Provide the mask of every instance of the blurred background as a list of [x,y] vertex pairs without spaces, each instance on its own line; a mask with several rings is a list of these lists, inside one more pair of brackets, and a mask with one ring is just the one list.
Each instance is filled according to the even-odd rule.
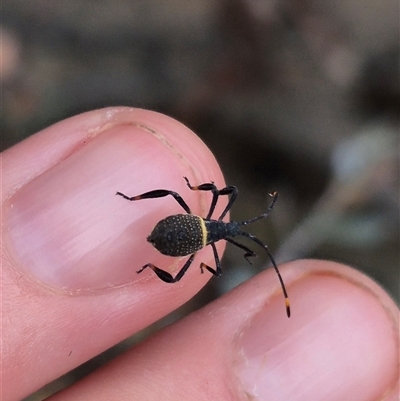
[[[281,194],[276,208],[268,220],[253,226],[252,232],[267,242],[279,263],[301,257],[331,259],[357,267],[380,283],[399,301],[399,115],[400,92],[399,71],[399,6],[397,0],[378,2],[374,0],[293,1],[271,0],[122,0],[115,2],[96,0],[58,2],[42,0],[3,0],[1,30],[2,150],[55,122],[81,112],[107,106],[122,105],[152,109],[170,115],[193,129],[212,150],[220,164],[228,184],[239,186],[240,195],[232,212],[232,219],[243,220],[261,213],[269,203],[268,192],[277,191]],[[27,400],[40,400],[83,376],[152,332],[210,301],[259,271],[266,262],[262,254],[253,267],[245,264],[241,251],[228,247],[223,262],[224,278],[214,279],[189,303],[143,332],[127,340],[48,386]]]

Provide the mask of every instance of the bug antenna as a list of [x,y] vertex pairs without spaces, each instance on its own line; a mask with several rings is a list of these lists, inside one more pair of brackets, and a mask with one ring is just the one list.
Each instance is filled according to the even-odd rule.
[[[272,264],[277,275],[285,298],[286,313],[289,318],[291,313],[290,308],[290,303],[288,295],[283,280],[276,263],[273,257],[266,244],[265,244],[260,240],[256,237],[248,232],[242,231],[240,234],[250,239],[255,242],[259,245],[264,248]],[[270,212],[270,210],[273,205],[273,203],[272,203],[269,209]]]
[[271,203],[266,212],[258,216],[248,220],[240,222],[239,225],[247,225],[262,219],[266,218],[268,215],[272,210],[278,198],[278,194],[277,192],[273,192],[273,193],[268,194],[273,198]]

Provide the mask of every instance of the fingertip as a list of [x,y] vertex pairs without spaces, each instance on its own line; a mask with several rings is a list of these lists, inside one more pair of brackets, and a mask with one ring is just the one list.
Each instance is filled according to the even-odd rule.
[[258,394],[274,399],[353,399],[379,398],[394,390],[398,378],[397,367],[397,354],[399,345],[398,330],[398,310],[395,304],[380,286],[357,270],[334,262],[310,260],[302,260],[280,265],[291,300],[292,315],[290,320],[283,320],[279,301],[276,296],[258,313],[254,316],[241,334],[240,346],[244,356],[244,361],[239,370],[245,389],[251,393],[256,387]]
[[[3,208],[3,245],[10,262],[3,271],[4,284],[8,288],[7,297],[13,291],[18,294],[18,300],[9,301],[6,313],[18,325],[12,329],[30,334],[31,341],[22,346],[9,328],[7,335],[11,346],[7,358],[16,367],[8,373],[9,391],[24,394],[56,378],[75,366],[169,313],[192,297],[211,277],[199,274],[199,268],[192,268],[180,283],[174,285],[162,283],[151,271],[137,275],[135,271],[151,261],[173,272],[178,271],[184,259],[164,257],[147,243],[146,237],[159,219],[182,211],[174,199],[129,201],[113,195],[118,192],[133,196],[153,189],[164,188],[181,192],[195,213],[201,214],[208,206],[208,195],[187,189],[183,175],[194,182],[213,181],[224,184],[222,173],[212,153],[192,131],[172,118],[147,110],[124,108],[108,108],[78,115],[54,125],[9,149],[4,157]],[[15,384],[24,373],[26,359],[35,364],[35,379],[20,388]],[[198,257],[207,262],[213,260],[211,251],[202,250]],[[72,348],[74,352],[67,362],[59,356],[68,354]],[[48,354],[48,348],[60,350],[58,354]],[[96,342],[91,340],[96,329]]]
[[[376,300],[390,315],[393,321],[397,321],[399,317],[398,314],[398,309],[396,304],[384,288],[375,281],[356,268],[336,262],[325,260],[302,259],[286,263],[279,267],[285,270],[285,281],[290,288],[293,283],[304,281],[305,295],[309,296],[312,303],[319,303],[318,295],[313,290],[313,284],[308,279],[316,276],[321,277],[327,277],[336,278],[345,282],[352,283],[356,286],[370,293]],[[333,297],[337,294],[329,293],[325,297]],[[291,295],[291,302],[293,307],[294,302]],[[366,308],[359,308],[361,313]]]
[[[209,195],[188,189],[182,176],[190,176],[193,181],[214,180],[223,183],[222,173],[212,153],[206,146],[191,130],[172,118],[152,111],[138,109],[118,108],[97,111],[78,116],[60,124],[64,131],[85,127],[86,131],[95,131],[90,123],[102,121],[103,127],[89,137],[82,132],[83,143],[71,149],[72,143],[66,144],[58,139],[53,144],[55,149],[65,146],[72,153],[55,163],[55,154],[65,155],[66,149],[54,151],[49,157],[52,161],[45,172],[41,161],[37,167],[42,172],[38,177],[33,170],[30,179],[9,200],[5,208],[4,221],[8,228],[6,239],[17,266],[23,273],[53,288],[71,291],[84,291],[122,285],[141,279],[132,274],[132,263],[139,267],[151,260],[155,264],[160,263],[177,269],[179,261],[165,258],[151,247],[146,241],[146,237],[158,221],[171,214],[182,213],[182,209],[174,199],[134,199],[139,194],[156,189],[163,188],[180,192],[196,214],[202,215],[208,207]],[[45,141],[47,149],[53,140],[51,127],[33,141]],[[17,148],[15,163],[26,154],[35,159],[34,151],[25,148],[24,152]],[[106,114],[110,118],[102,120],[97,114]],[[212,261],[208,251],[204,250],[206,260]],[[117,199],[113,194],[120,195],[125,199]]]
[[[300,400],[355,400],[380,399],[395,394],[398,375],[397,357],[398,343],[391,314],[386,311],[387,306],[393,313],[396,308],[372,281],[353,269],[336,263],[304,260],[285,264],[280,267],[291,295],[293,319],[288,320],[284,315],[279,284],[271,269],[257,276],[182,320],[168,327],[62,394],[63,399],[75,399],[78,394],[91,394],[92,400],[104,393],[113,394],[117,389],[121,399],[129,399],[134,388],[137,396],[158,399],[166,394],[172,399],[205,398],[209,399]],[[360,304],[370,313],[359,315]]]

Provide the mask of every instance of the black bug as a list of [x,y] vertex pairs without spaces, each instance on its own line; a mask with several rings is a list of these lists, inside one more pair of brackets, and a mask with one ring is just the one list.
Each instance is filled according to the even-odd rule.
[[[147,268],[151,268],[158,277],[165,282],[172,283],[179,281],[184,275],[194,260],[196,252],[210,244],[212,248],[216,265],[216,270],[201,261],[200,267],[201,273],[206,269],[216,276],[221,276],[221,265],[215,244],[218,240],[225,240],[245,251],[244,258],[251,264],[250,257],[255,257],[256,253],[245,246],[235,241],[232,237],[243,236],[248,238],[264,248],[278,276],[285,299],[287,315],[290,316],[290,303],[284,283],[275,261],[266,244],[253,235],[240,228],[267,217],[272,210],[278,196],[277,192],[270,194],[273,199],[266,212],[249,220],[239,222],[233,221],[224,223],[223,219],[231,208],[238,194],[238,189],[234,186],[228,186],[220,190],[212,183],[206,183],[193,187],[185,176],[184,178],[190,190],[212,191],[212,199],[209,211],[205,218],[192,214],[189,207],[179,194],[173,191],[162,189],[153,190],[136,196],[130,197],[120,192],[115,193],[130,201],[165,197],[171,195],[188,214],[178,214],[169,216],[158,222],[147,239],[158,251],[165,255],[174,256],[190,256],[182,268],[174,277],[169,273],[150,263],[143,266],[137,273],[141,272]],[[220,195],[226,195],[230,196],[228,203],[220,216],[217,220],[211,219]]]

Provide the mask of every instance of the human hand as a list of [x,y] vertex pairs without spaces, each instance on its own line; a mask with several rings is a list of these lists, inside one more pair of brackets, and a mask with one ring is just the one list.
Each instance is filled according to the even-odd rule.
[[[139,331],[184,303],[203,287],[212,275],[199,273],[198,261],[213,264],[213,256],[208,247],[199,252],[193,265],[179,283],[165,284],[149,270],[137,275],[134,271],[150,261],[174,273],[185,259],[163,257],[144,240],[157,221],[181,210],[175,201],[160,200],[129,203],[114,195],[117,190],[134,195],[156,188],[172,189],[183,194],[195,213],[203,215],[207,208],[207,194],[189,191],[182,177],[187,175],[192,183],[215,182],[218,187],[224,186],[223,177],[214,158],[202,142],[185,127],[168,117],[144,110],[112,108],[79,115],[55,125],[2,153],[2,400],[19,400],[132,334]],[[51,400],[243,400],[247,399],[272,400],[394,400],[398,395],[398,309],[386,293],[376,284],[355,270],[331,262],[304,260],[280,265],[292,304],[292,318],[286,318],[280,286],[271,268],[179,322],[168,327],[71,387],[54,396]],[[216,246],[222,251],[223,241]]]

